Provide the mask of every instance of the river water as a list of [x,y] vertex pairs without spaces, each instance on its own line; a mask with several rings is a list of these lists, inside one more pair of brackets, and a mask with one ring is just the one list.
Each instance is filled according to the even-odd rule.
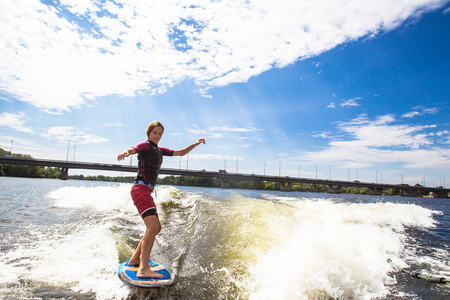
[[450,299],[450,284],[436,284],[401,273],[388,259],[412,272],[450,279],[450,199],[442,199],[323,194],[267,191],[229,190],[206,188],[158,186],[156,200],[163,230],[157,237],[151,258],[175,270],[180,277],[176,286],[154,290],[132,288],[122,283],[117,276],[118,265],[129,258],[143,233],[144,225],[132,203],[129,184],[69,180],[33,179],[0,177],[0,298],[9,299],[27,298],[48,299],[344,299]]

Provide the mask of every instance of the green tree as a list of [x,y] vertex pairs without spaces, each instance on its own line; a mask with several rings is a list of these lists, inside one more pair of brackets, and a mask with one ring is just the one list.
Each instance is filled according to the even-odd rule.
[[277,182],[265,182],[264,186],[264,190],[280,190],[280,184]]

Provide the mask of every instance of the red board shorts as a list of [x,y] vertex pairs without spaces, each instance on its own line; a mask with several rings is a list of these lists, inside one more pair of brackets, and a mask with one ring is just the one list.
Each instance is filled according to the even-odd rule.
[[157,210],[156,205],[151,195],[153,190],[150,186],[143,184],[133,184],[131,191],[131,196],[134,202],[134,205],[137,207],[138,211],[142,218],[144,218],[149,215],[157,215]]

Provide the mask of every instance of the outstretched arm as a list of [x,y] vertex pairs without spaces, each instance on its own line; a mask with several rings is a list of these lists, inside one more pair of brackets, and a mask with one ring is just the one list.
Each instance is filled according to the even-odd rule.
[[201,144],[205,144],[205,139],[201,138],[196,142],[181,150],[175,150],[173,154],[173,156],[183,156],[187,154],[197,146]]
[[125,150],[117,156],[117,158],[119,161],[125,159],[125,157],[127,157],[131,155],[136,153],[136,150],[134,148],[130,148]]

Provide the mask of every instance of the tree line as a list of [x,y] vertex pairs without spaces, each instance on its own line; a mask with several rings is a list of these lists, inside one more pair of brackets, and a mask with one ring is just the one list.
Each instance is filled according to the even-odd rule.
[[131,183],[135,180],[135,176],[114,176],[116,177],[110,176],[98,175],[94,176],[76,175],[69,175],[69,179],[81,180],[98,181],[119,182],[127,183]]
[[[183,176],[172,176],[174,175],[161,178],[158,179],[157,183],[163,185],[193,186],[202,187],[213,187],[220,188],[221,184],[220,179],[209,177]],[[230,180],[230,188],[235,189],[260,190],[271,190],[280,191],[280,183],[278,182],[253,180]],[[326,185],[300,183],[292,183],[292,191],[303,192],[326,193],[328,192],[328,186]],[[342,189],[342,193],[347,194],[369,194],[369,189],[362,187],[344,187]],[[388,189],[383,191],[385,195],[400,196],[402,191],[396,189]]]
[[[60,168],[54,167],[47,167],[28,165],[4,164],[0,164],[0,176],[20,177],[37,178],[59,178],[61,173]],[[12,156],[16,157],[25,158],[32,158],[32,156],[25,154],[13,154]],[[10,152],[0,148],[0,156],[10,155]]]

